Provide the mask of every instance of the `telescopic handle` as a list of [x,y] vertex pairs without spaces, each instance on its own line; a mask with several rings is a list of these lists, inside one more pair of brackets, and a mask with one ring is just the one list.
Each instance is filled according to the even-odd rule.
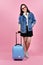
[[[17,34],[19,33],[20,35],[20,32],[16,32],[16,46],[17,44]],[[22,45],[22,37],[20,37],[20,42]]]

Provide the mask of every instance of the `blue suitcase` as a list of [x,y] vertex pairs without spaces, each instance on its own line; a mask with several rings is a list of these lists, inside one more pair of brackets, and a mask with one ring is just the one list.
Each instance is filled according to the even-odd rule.
[[12,48],[12,56],[14,60],[23,60],[24,58],[24,50],[22,44],[22,38],[21,40],[21,44],[18,44],[17,41],[17,32],[16,34],[16,46],[15,44]]

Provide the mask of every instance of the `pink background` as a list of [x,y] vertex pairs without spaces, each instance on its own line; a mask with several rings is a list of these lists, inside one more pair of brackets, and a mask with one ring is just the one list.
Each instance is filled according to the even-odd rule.
[[[43,0],[0,0],[0,65],[4,64],[3,65],[9,64],[10,65],[15,65],[13,64],[17,65],[19,63],[19,65],[21,65],[21,63],[26,65],[27,64],[29,63],[29,65],[36,65],[34,64],[38,65],[42,65],[43,63],[42,59],[43,61]],[[32,38],[31,45],[29,49],[29,54],[30,58],[29,59],[25,61],[25,60],[21,62],[17,62],[13,61],[12,58],[12,47],[15,43],[15,33],[18,29],[18,19],[19,15],[20,11],[19,13],[20,9],[20,5],[23,3],[24,3],[28,6],[29,10],[33,12],[37,21],[36,22],[35,27],[34,25],[33,32],[34,36]]]

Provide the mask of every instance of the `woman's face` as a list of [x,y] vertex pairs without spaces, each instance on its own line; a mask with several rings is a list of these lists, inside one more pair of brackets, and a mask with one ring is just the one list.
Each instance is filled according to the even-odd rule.
[[25,5],[22,5],[22,10],[23,12],[27,12],[27,9]]

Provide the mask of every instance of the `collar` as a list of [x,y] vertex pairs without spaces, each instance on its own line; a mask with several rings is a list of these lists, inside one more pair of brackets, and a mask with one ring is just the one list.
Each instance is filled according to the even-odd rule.
[[22,14],[26,16],[28,16],[29,13],[27,11],[27,15],[24,13]]

